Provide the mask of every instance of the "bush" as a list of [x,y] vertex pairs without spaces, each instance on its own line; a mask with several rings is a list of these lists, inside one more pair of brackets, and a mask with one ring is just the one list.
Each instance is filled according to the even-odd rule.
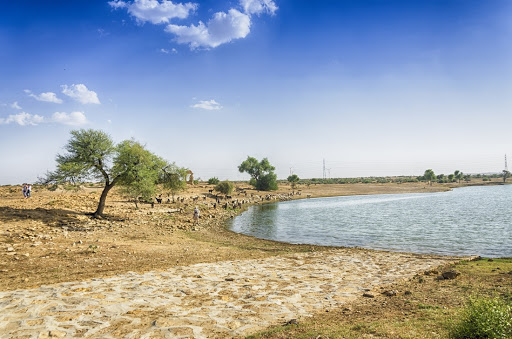
[[471,298],[462,312],[461,317],[458,322],[452,325],[450,332],[450,338],[458,339],[461,338],[512,338],[512,305],[496,297],[491,299],[483,298]]
[[212,185],[216,185],[219,184],[220,180],[216,177],[213,177],[208,180],[208,184]]
[[232,182],[228,181],[222,181],[224,182],[220,182],[215,188],[215,190],[227,195],[231,194],[233,190],[234,186]]

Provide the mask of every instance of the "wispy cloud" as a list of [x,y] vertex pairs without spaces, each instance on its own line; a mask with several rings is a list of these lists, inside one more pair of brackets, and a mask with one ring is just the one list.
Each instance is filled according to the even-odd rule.
[[191,106],[193,108],[203,109],[208,110],[220,110],[222,107],[219,103],[212,99],[213,100],[202,100],[198,103]]
[[133,2],[117,0],[108,2],[112,8],[117,9],[126,8],[129,14],[136,18],[139,23],[150,22],[154,24],[164,24],[175,18],[184,19],[188,17],[190,13],[197,9],[198,5],[193,3],[178,3],[176,4],[171,1],[165,0],[134,0]]
[[49,118],[41,116],[36,114],[32,114],[24,112],[10,115],[6,118],[0,118],[0,125],[17,124],[21,126],[33,126],[45,123],[55,123],[73,126],[78,126],[87,124],[88,122],[84,113],[82,112],[74,112],[70,113],[60,112],[56,112]]
[[128,13],[135,17],[138,22],[150,22],[154,24],[168,24],[164,30],[176,36],[175,41],[181,44],[188,44],[191,49],[196,49],[200,48],[207,49],[214,48],[237,39],[245,38],[250,32],[250,28],[252,23],[251,16],[255,14],[259,15],[264,13],[274,15],[278,8],[273,0],[240,0],[238,8],[232,8],[225,12],[216,12],[205,24],[200,20],[197,24],[185,25],[179,25],[171,23],[171,19],[178,18],[183,19],[188,17],[190,13],[197,9],[198,4],[192,3],[175,3],[165,0],[135,0],[132,2],[117,0],[109,2],[110,6],[116,9],[123,8],[127,9]]
[[100,104],[98,97],[96,92],[87,89],[87,87],[83,84],[74,84],[68,87],[67,85],[62,85],[62,93],[66,95],[83,104],[90,104],[88,103],[96,104]]
[[52,116],[51,121],[53,122],[60,123],[65,125],[78,126],[87,124],[88,122],[84,113],[82,112],[72,112],[68,114],[64,112],[55,112]]
[[17,101],[13,103],[9,106],[12,108],[20,110],[22,109],[19,105]]
[[38,95],[34,94],[29,90],[27,89],[23,91],[28,94],[31,97],[39,101],[56,103],[60,104],[64,101],[58,98],[56,94],[52,92],[45,92]]
[[272,15],[274,15],[278,8],[275,3],[271,0],[240,0],[240,3],[244,10],[244,12],[250,15],[252,14],[256,14],[258,15],[262,13],[266,13]]
[[174,48],[173,48],[170,50],[163,48],[161,48],[160,51],[161,53],[168,54],[176,54],[179,52]]
[[38,125],[38,124],[43,122],[44,121],[44,117],[37,115],[33,115],[25,112],[21,112],[21,113],[10,115],[6,118],[0,118],[0,125],[4,124],[5,125],[13,123],[17,124],[21,126],[34,125]]

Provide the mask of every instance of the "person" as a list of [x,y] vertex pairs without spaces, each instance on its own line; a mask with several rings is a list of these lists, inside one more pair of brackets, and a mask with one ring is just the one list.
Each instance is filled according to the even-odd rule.
[[193,213],[194,224],[198,224],[199,222],[199,215],[200,213],[198,207],[196,206]]
[[22,189],[22,191],[24,198],[27,198],[27,186],[24,182]]
[[30,198],[31,196],[31,192],[32,186],[29,184],[27,184],[26,193],[26,198]]

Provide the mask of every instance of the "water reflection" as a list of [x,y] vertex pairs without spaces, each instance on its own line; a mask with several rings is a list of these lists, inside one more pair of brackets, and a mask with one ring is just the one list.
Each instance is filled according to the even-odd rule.
[[460,188],[446,193],[366,196],[354,196],[301,200],[257,206],[253,206],[233,221],[232,227],[234,231],[262,238],[288,242],[338,246],[357,246],[378,249],[386,249],[424,253],[451,254],[455,255],[512,256],[512,185],[501,186]]

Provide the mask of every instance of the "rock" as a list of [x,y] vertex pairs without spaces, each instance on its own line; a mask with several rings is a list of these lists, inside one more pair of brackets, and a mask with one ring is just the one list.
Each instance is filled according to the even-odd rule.
[[13,252],[16,250],[12,247],[8,247],[7,250],[9,252]]
[[292,319],[288,321],[283,324],[283,326],[294,325],[298,325],[299,323],[297,319]]
[[394,290],[389,290],[382,292],[383,295],[388,296],[396,296],[398,293],[398,291]]
[[363,297],[372,298],[376,297],[372,294],[367,292],[363,294]]
[[460,274],[461,273],[453,269],[452,270],[446,271],[442,273],[442,277],[445,279],[453,279],[457,278]]
[[412,295],[412,292],[410,291],[405,291],[404,294],[407,295]]
[[225,281],[234,281],[234,278],[228,277],[230,278],[225,278]]

